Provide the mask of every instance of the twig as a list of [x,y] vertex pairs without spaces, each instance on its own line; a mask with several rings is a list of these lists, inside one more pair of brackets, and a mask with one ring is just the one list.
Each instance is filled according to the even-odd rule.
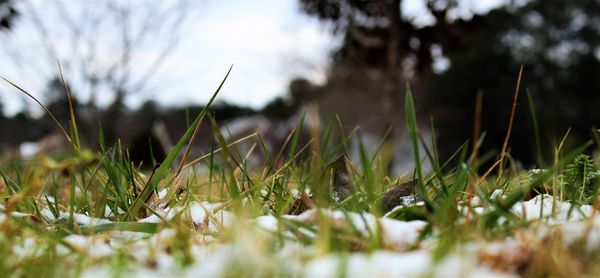
[[519,94],[520,85],[522,78],[523,70],[524,66],[522,64],[519,71],[515,92],[512,107],[507,133],[503,145],[499,161],[499,173],[497,178],[496,183],[498,183],[502,176],[503,172],[503,166],[504,158],[506,155],[508,144],[512,130],[514,119],[516,112],[517,103]]

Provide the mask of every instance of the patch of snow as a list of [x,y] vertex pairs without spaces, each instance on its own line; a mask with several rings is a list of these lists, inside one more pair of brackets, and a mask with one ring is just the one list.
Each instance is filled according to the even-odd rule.
[[296,199],[300,198],[300,191],[297,189],[295,188],[291,190],[290,193],[292,197],[292,198]]
[[271,215],[267,215],[263,216],[260,216],[256,218],[255,219],[256,225],[268,231],[275,232],[279,231],[278,230],[278,221],[276,217]]
[[82,278],[93,278],[106,277],[110,277],[114,276],[114,274],[109,267],[105,266],[106,267],[93,267],[85,270],[81,275]]
[[586,245],[586,250],[589,251],[597,250],[600,246],[600,216],[594,216],[588,219],[565,222],[559,224],[547,223],[543,223],[537,226],[529,232],[534,234],[536,238],[543,238],[553,236],[553,232],[560,232],[562,235],[566,245],[570,245],[582,240]]
[[22,257],[30,255],[35,252],[36,248],[36,239],[34,238],[27,238],[18,244],[13,245],[13,254],[19,257]]
[[186,275],[182,275],[182,277],[220,277],[224,276],[224,273],[230,258],[229,254],[232,252],[231,248],[220,248],[217,246],[211,252],[205,248],[193,248],[192,251],[193,254],[196,259],[196,263],[195,263],[189,267],[185,270]]
[[351,254],[346,258],[334,255],[330,255],[319,258],[309,262],[306,267],[304,277],[337,277],[341,275],[348,277],[436,277],[515,277],[515,276],[494,271],[482,265],[479,265],[472,256],[468,256],[450,255],[436,266],[432,263],[431,255],[425,250],[403,253],[384,251],[375,252],[370,255],[359,253]]
[[472,197],[469,201],[469,205],[472,207],[477,207],[481,206],[481,199],[477,196]]
[[39,152],[40,148],[39,144],[35,142],[24,142],[20,144],[19,149],[19,153],[22,157],[29,158],[34,156]]
[[198,203],[194,202],[190,204],[189,209],[190,216],[192,220],[195,225],[203,225],[207,219],[208,215],[209,214],[213,212],[209,210],[202,205]]
[[235,220],[234,216],[229,212],[218,208],[222,207],[222,203],[212,203],[204,202],[200,203],[196,202],[192,202],[185,208],[180,207],[166,208],[162,211],[158,212],[159,216],[154,214],[137,221],[141,223],[158,223],[162,222],[161,217],[168,221],[172,219],[176,215],[181,212],[188,214],[195,226],[203,226],[208,223],[207,229],[214,232],[218,231],[221,226],[228,226]]
[[268,191],[264,189],[262,189],[260,190],[260,194],[262,197],[266,197],[268,195]]
[[138,220],[139,223],[160,223],[162,221],[160,217],[157,215],[153,214],[149,216]]
[[492,193],[490,197],[492,199],[496,199],[500,197],[503,197],[504,191],[501,189],[495,189]]
[[[91,258],[100,258],[109,256],[113,254],[113,250],[111,246],[105,241],[101,238],[92,236],[86,236],[73,234],[65,237],[63,240],[72,246],[79,250],[85,251],[89,254]],[[69,254],[71,251],[64,246],[60,245],[57,250],[59,254]]]
[[45,218],[49,220],[54,222],[58,220],[60,217],[59,215],[59,218],[55,218],[55,215],[47,208],[42,208],[44,209],[40,210],[40,215]]
[[[104,211],[104,217],[106,218],[113,217],[116,215],[113,212],[113,208],[109,207],[111,206],[106,205]],[[117,207],[118,214],[123,214],[126,212],[121,209],[122,208]]]
[[[77,213],[73,213],[73,219],[74,223],[85,226],[89,226],[105,224],[113,223],[113,221],[106,219],[91,217],[83,214]],[[70,212],[60,212],[57,218],[48,208],[43,208],[40,212],[41,216],[45,218],[51,222],[56,222],[70,219]]]
[[[226,275],[232,265],[242,265],[257,273],[271,274],[273,269],[284,269],[299,276],[310,277],[336,277],[341,274],[351,277],[510,277],[515,269],[499,270],[490,261],[496,262],[496,258],[503,258],[500,262],[509,267],[521,258],[519,240],[510,238],[496,243],[480,243],[459,247],[440,262],[434,263],[429,249],[436,244],[434,237],[419,243],[419,236],[428,223],[424,221],[400,221],[383,217],[379,218],[369,213],[358,213],[329,209],[310,209],[299,215],[282,215],[281,219],[301,222],[317,229],[320,217],[328,217],[333,225],[350,225],[366,237],[379,232],[386,250],[375,251],[368,254],[356,252],[344,255],[335,252],[322,257],[314,246],[305,246],[294,239],[294,234],[280,227],[279,219],[272,215],[259,216],[243,223],[252,230],[238,232],[232,244],[223,244],[209,240],[201,233],[193,234],[190,247],[194,262],[188,267],[182,269],[177,260],[170,251],[177,236],[176,230],[165,227],[155,234],[120,231],[107,232],[101,235],[70,235],[64,238],[65,242],[89,254],[93,259],[111,257],[120,247],[127,247],[138,264],[127,276],[138,277],[159,277],[170,276],[193,277],[203,276],[212,277]],[[532,199],[517,203],[510,211],[525,220],[537,220],[541,217],[544,221],[526,231],[538,239],[550,235],[558,229],[564,234],[565,244],[571,244],[586,236],[588,249],[600,248],[600,218],[591,206],[572,207],[571,203],[555,200],[549,195],[539,195]],[[233,225],[236,220],[234,213],[223,209],[223,203],[191,202],[186,206],[167,208],[157,211],[160,216],[152,215],[138,221],[142,223],[160,223],[162,218],[169,220],[180,213],[203,231],[220,232],[222,227],[239,227]],[[90,217],[82,214],[74,214],[74,219],[77,224],[86,226],[113,223],[109,220]],[[26,240],[15,246],[15,253],[27,255],[35,249],[35,240]],[[263,231],[283,232],[286,239],[271,250],[271,234]],[[43,217],[53,221],[68,219],[69,214],[63,211],[56,220],[48,208],[40,210]],[[83,277],[89,277],[110,273],[110,269],[93,268],[83,272]],[[297,230],[311,237],[316,237],[315,232],[300,226]],[[57,251],[61,254],[72,252],[60,244]],[[501,196],[504,192],[496,190],[492,195],[493,199]],[[482,213],[488,208],[475,206],[476,213]],[[485,261],[481,254],[493,259]]]
[[[338,210],[330,210],[322,209],[320,212],[329,217],[335,222],[340,223],[347,222],[364,236],[369,236],[370,234],[382,232],[384,244],[391,247],[395,250],[404,250],[408,247],[417,242],[420,233],[427,224],[427,222],[418,220],[416,221],[402,221],[386,218],[377,218],[373,215],[368,213],[355,213]],[[306,223],[313,222],[318,216],[319,211],[312,209],[305,212],[298,216],[284,216],[285,218]],[[264,225],[271,228],[277,228],[276,224],[276,219],[264,218],[259,217],[261,222],[259,225]]]
[[19,212],[11,212],[10,216],[20,218],[27,217],[31,216],[31,214]]
[[[113,221],[106,219],[97,218],[91,217],[81,214],[77,213],[73,214],[73,219],[76,224],[87,226],[91,226],[104,224],[108,224],[113,223]],[[68,213],[67,216],[68,218]]]
[[564,202],[557,200],[552,196],[547,194],[540,194],[528,201],[516,203],[511,209],[514,214],[528,221],[542,219],[548,219],[549,223],[563,223],[567,221],[572,221],[584,219],[590,217],[594,212],[593,207],[589,205],[575,206],[568,202]]
[[166,188],[158,192],[157,197],[160,199],[162,199],[166,197],[168,192],[168,191]]
[[395,220],[386,218],[382,218],[380,221],[381,228],[384,235],[384,243],[389,246],[391,246],[396,250],[403,251],[412,245],[416,243],[419,237],[420,233],[426,226],[428,222],[422,221],[410,221],[408,222]]

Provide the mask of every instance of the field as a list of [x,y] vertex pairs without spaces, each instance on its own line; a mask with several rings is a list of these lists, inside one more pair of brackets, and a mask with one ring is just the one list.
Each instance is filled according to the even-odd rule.
[[[373,150],[362,147],[354,163],[345,154],[348,142],[356,133],[343,134],[334,122],[319,130],[310,131],[316,136],[306,144],[300,144],[301,121],[289,136],[284,148],[271,153],[259,133],[245,139],[252,146],[248,152],[240,153],[236,143],[226,142],[205,110],[200,113],[164,160],[151,169],[132,164],[121,145],[105,146],[101,137],[99,151],[86,150],[79,143],[76,123],[61,128],[73,151],[61,157],[38,155],[35,159],[3,161],[1,166],[0,271],[10,277],[328,277],[534,277],[595,276],[600,273],[600,218],[596,211],[600,175],[595,158],[582,153],[594,143],[569,151],[557,145],[553,163],[544,169],[521,169],[508,155],[510,128],[502,152],[496,156],[478,156],[476,144],[465,143],[449,161],[439,161],[435,147],[428,148],[419,135],[412,94],[406,90],[406,123],[416,158],[414,171],[398,177],[389,176],[388,170],[389,156],[384,144]],[[186,143],[196,139],[199,124],[212,124],[215,130],[213,151],[201,157],[191,157]],[[262,159],[259,165],[250,164],[247,158],[258,153]]]

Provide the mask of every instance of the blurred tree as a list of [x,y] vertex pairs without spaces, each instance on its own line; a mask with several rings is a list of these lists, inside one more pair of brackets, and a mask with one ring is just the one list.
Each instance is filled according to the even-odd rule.
[[290,101],[285,99],[281,97],[277,97],[268,103],[261,111],[264,116],[270,119],[281,120],[288,119],[295,112],[297,107],[294,107]]
[[[69,126],[70,117],[69,102],[66,92],[65,85],[60,77],[55,77],[49,81],[45,92],[44,93],[44,101],[47,107],[53,114],[65,127]],[[71,94],[71,99],[76,119],[76,121],[79,115],[79,101],[77,97],[73,94],[72,87],[67,84]]]
[[381,67],[392,69],[398,68],[407,63],[420,71],[429,70],[438,53],[431,48],[441,47],[444,53],[450,53],[454,51],[463,49],[472,44],[473,30],[477,30],[481,15],[471,15],[469,19],[458,18],[455,12],[458,6],[458,1],[426,1],[426,13],[432,18],[425,24],[415,21],[414,17],[403,14],[402,5],[403,0],[377,0],[373,1],[355,0],[300,0],[301,6],[306,13],[317,17],[334,25],[334,32],[343,34],[344,42],[341,47],[336,53],[336,59],[350,58],[356,63],[362,66]]
[[[11,29],[13,25],[14,20],[18,17],[19,13],[15,6],[15,2],[12,0],[0,0],[0,32],[4,32]],[[6,119],[4,113],[4,107],[3,103],[0,103],[0,125],[4,126]],[[4,146],[0,145],[0,148],[4,148]]]
[[[380,135],[391,121],[403,122],[403,95],[405,83],[410,82],[418,102],[429,107],[425,110],[435,115],[442,155],[449,155],[473,133],[475,97],[477,91],[483,91],[482,130],[488,132],[481,152],[500,148],[507,128],[518,70],[522,63],[525,67],[525,75],[510,147],[512,155],[526,164],[534,163],[536,154],[535,137],[524,89],[531,91],[540,124],[542,140],[558,143],[568,128],[573,128],[567,142],[572,146],[579,144],[590,137],[590,126],[600,126],[600,114],[596,113],[600,100],[600,80],[596,76],[600,69],[600,3],[596,1],[572,0],[543,1],[539,0],[517,1],[495,8],[486,14],[478,14],[455,1],[412,1],[411,4],[424,3],[424,9],[418,16],[407,15],[404,10],[409,1],[393,0],[370,1],[352,0],[299,0],[304,11],[332,25],[335,33],[344,37],[341,46],[333,55],[333,61],[321,101],[321,110],[330,114],[339,113],[345,124],[361,126]],[[544,151],[552,152],[552,145],[543,144]],[[543,160],[538,156],[536,163],[541,164]]]
[[0,0],[0,31],[10,30],[14,23],[14,20],[18,17],[19,13],[15,6],[15,1],[13,0]]
[[146,100],[142,105],[133,115],[133,119],[137,126],[141,128],[151,129],[155,123],[161,116],[161,111],[159,105],[156,101],[152,100]]
[[[12,59],[16,69],[21,70],[23,75],[52,80],[57,72],[56,60],[61,62],[66,77],[76,89],[82,101],[85,101],[85,117],[80,126],[87,127],[86,134],[91,146],[96,146],[97,121],[101,121],[106,132],[108,142],[113,142],[119,134],[117,124],[127,98],[139,97],[140,92],[147,92],[160,86],[160,70],[179,43],[183,26],[188,14],[192,11],[192,2],[188,0],[164,1],[78,1],[58,0],[51,3],[28,1],[21,2],[19,8],[21,19],[19,23],[20,30],[26,30],[27,34],[16,34],[1,45]],[[99,110],[99,103],[109,104],[104,111]],[[32,55],[23,55],[26,49],[31,51]],[[36,57],[36,63],[32,63],[27,60]],[[45,50],[46,56],[39,57]],[[45,65],[38,60],[47,61]],[[41,43],[30,43],[37,40]]]
[[252,108],[244,107],[222,101],[217,101],[209,109],[211,113],[215,118],[218,122],[231,120],[242,117],[249,116],[256,114],[256,112]]
[[312,83],[306,79],[302,78],[296,78],[291,81],[289,87],[289,92],[291,99],[292,103],[298,106],[303,104],[307,104],[309,102],[314,100],[319,97],[322,93],[322,88]]
[[413,16],[403,13],[404,1],[394,0],[365,1],[361,0],[300,0],[301,6],[305,12],[333,25],[334,34],[343,35],[343,43],[333,56],[333,63],[324,90],[326,94],[320,99],[321,109],[325,115],[339,114],[344,124],[351,125],[361,125],[365,130],[381,135],[391,123],[401,123],[404,90],[409,80],[414,87],[418,87],[417,96],[423,91],[432,72],[434,63],[446,55],[472,46],[474,34],[478,29],[482,17],[478,15],[463,18],[456,15],[457,1],[426,1],[425,9],[430,21],[425,23],[420,22]]
[[267,104],[261,111],[264,116],[270,119],[285,120],[289,119],[301,106],[306,105],[310,102],[314,101],[322,95],[322,87],[318,86],[303,78],[296,78],[290,82],[288,90],[288,95],[276,98]]
[[[525,65],[524,83],[511,142],[512,155],[527,164],[543,164],[536,152],[534,132],[525,94],[526,87],[531,91],[540,124],[541,135],[544,142],[554,142],[555,147],[569,128],[573,128],[568,141],[571,146],[580,144],[591,137],[590,127],[600,127],[600,114],[596,112],[600,104],[600,80],[597,75],[600,71],[600,3],[593,1],[558,0],[554,1],[528,1],[524,5],[494,10],[486,16],[485,30],[476,34],[474,47],[450,54],[451,68],[435,78],[430,100],[435,106],[442,147],[449,153],[460,144],[462,139],[470,137],[473,118],[473,110],[476,90],[483,90],[482,130],[486,130],[487,134],[483,148],[487,150],[501,147],[510,113],[519,64]],[[544,143],[541,150],[547,154],[546,158],[551,158],[552,146]]]

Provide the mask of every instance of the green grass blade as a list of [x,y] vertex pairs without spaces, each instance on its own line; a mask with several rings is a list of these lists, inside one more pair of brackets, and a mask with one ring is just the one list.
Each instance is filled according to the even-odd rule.
[[79,153],[81,149],[81,145],[79,136],[73,104],[70,90],[64,77],[61,64],[58,62],[59,73],[61,81],[65,89],[66,97],[67,95],[69,113],[70,119],[70,135],[73,140],[73,149],[75,153]]
[[372,161],[370,159],[367,151],[362,139],[359,139],[359,157],[362,165],[364,185],[365,190],[367,194],[367,199],[369,203],[377,198],[374,194],[375,180]]
[[431,205],[431,200],[425,186],[423,178],[421,161],[419,152],[418,133],[415,108],[411,90],[408,84],[407,85],[405,100],[405,109],[407,125],[410,137],[412,142],[415,165],[416,177],[417,175],[419,189],[423,199],[427,204]]
[[259,143],[263,149],[266,161],[268,167],[273,167],[273,163],[270,152],[267,146],[267,144],[262,134],[258,133],[257,134]]
[[531,91],[528,89],[526,92],[530,111],[531,115],[535,138],[536,152],[536,158],[538,165],[538,167],[544,167],[545,165],[541,149],[541,143],[538,123],[537,120],[537,115],[536,111],[531,94]]
[[303,114],[302,116],[296,125],[295,131],[290,147],[287,158],[287,161],[290,161],[294,156],[299,143],[300,135],[301,135],[304,124],[306,114]]
[[115,223],[103,224],[99,225],[83,227],[79,229],[82,234],[86,234],[101,233],[111,231],[127,231],[131,232],[154,233],[158,232],[159,224],[155,223],[145,223],[127,222],[129,223],[121,222],[117,222]]
[[155,172],[148,184],[132,204],[129,209],[129,213],[125,215],[124,220],[131,220],[131,217],[137,215],[143,204],[157,187],[159,183],[169,172],[172,164],[183,147],[192,134],[197,124],[206,114],[210,106],[213,102],[227,79],[233,67],[230,67],[220,84],[206,105],[195,119],[189,126],[184,134],[169,153]]
[[446,191],[447,187],[443,178],[443,173],[437,160],[434,153],[433,155],[431,151],[430,151],[421,135],[419,135],[419,140],[420,138],[421,143],[424,147],[424,149],[429,160],[435,175],[435,178],[437,178],[440,184],[443,191]]

